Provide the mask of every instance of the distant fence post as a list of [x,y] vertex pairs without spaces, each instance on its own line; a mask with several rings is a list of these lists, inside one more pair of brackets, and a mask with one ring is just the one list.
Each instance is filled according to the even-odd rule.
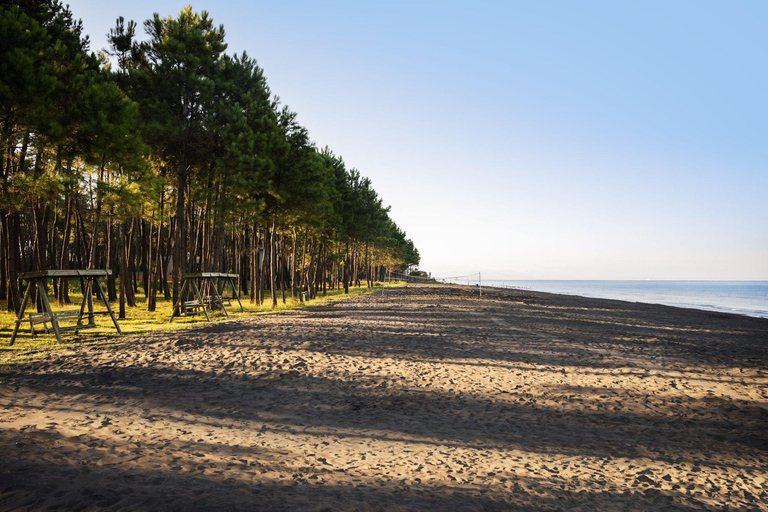
[[482,296],[482,277],[480,271],[479,274],[479,293],[481,298]]

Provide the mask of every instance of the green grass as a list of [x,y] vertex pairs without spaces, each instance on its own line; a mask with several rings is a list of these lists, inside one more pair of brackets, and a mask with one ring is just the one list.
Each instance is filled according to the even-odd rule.
[[[156,311],[150,312],[146,310],[146,298],[139,292],[136,307],[126,309],[126,318],[118,321],[124,336],[118,335],[103,303],[94,298],[94,311],[105,313],[94,316],[97,327],[82,331],[77,335],[70,331],[62,334],[62,344],[57,343],[54,333],[31,335],[28,321],[23,322],[13,346],[9,345],[16,315],[6,311],[5,302],[0,302],[0,370],[13,368],[40,357],[49,352],[66,350],[74,343],[80,345],[120,343],[127,338],[159,331],[172,331],[189,329],[207,324],[204,315],[175,318],[169,323],[172,307],[171,301],[158,296]],[[303,303],[287,294],[285,304],[278,293],[278,307],[272,308],[270,299],[260,306],[250,302],[249,298],[240,297],[245,312],[241,312],[235,300],[229,308],[229,320],[220,312],[210,313],[211,321],[215,322],[240,319],[252,315],[274,314],[286,311],[381,291],[381,284],[377,283],[373,288],[350,288],[349,294],[344,294],[343,289],[331,290],[324,297],[321,291],[317,298]],[[60,307],[54,301],[50,304],[54,312],[73,309],[77,310],[82,299],[78,286],[70,291],[71,304]],[[110,303],[116,317],[118,313],[118,303]],[[36,310],[28,306],[24,318]],[[387,287],[398,286],[402,283],[387,283]],[[74,325],[74,322],[67,322],[62,325]],[[49,299],[54,296],[49,289]],[[36,328],[43,329],[39,323]]]

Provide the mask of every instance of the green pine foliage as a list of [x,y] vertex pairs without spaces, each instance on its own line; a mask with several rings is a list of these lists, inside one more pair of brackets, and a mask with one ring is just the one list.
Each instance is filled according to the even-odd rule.
[[[148,38],[139,42],[136,23],[119,17],[109,35],[110,48],[94,54],[78,20],[58,0],[0,3],[0,271],[0,298],[11,312],[20,307],[20,273],[32,270],[106,268],[114,271],[106,286],[111,301],[120,298],[120,312],[133,305],[151,312],[177,295],[182,272],[225,271],[240,274],[239,286],[252,303],[284,303],[357,286],[371,286],[389,271],[419,264],[419,252],[392,219],[370,181],[327,148],[317,148],[293,112],[273,94],[257,61],[246,54],[228,55],[224,27],[215,25],[208,13],[185,8],[175,17],[153,16],[142,24]],[[70,284],[63,281],[52,283],[59,304],[70,303]]]

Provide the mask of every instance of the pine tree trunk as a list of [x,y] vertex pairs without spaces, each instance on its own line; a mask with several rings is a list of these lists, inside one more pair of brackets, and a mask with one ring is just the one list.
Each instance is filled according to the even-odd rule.
[[297,296],[297,284],[296,280],[297,260],[297,246],[298,238],[297,229],[293,227],[292,251],[291,272],[291,291],[292,297],[294,300]]
[[[48,249],[46,259],[46,268],[55,269],[58,262],[56,255],[56,237],[58,214],[55,202],[52,211],[53,209],[53,218],[51,222],[49,222],[47,234],[46,233],[47,241],[47,247]],[[58,297],[59,284],[59,280],[55,279],[52,279],[54,297]]]
[[[176,225],[175,218],[170,220],[170,226],[166,240],[163,262],[163,278],[161,279],[161,283],[165,300],[172,300],[172,296],[171,289],[168,282],[167,275],[168,268],[172,268],[173,262],[174,242],[176,235]],[[173,275],[171,277],[173,281]]]
[[276,208],[273,214],[272,225],[270,236],[270,283],[272,302],[272,308],[278,307],[277,306],[276,282],[277,278],[276,274],[277,270],[276,245],[277,212]]
[[286,290],[288,286],[287,275],[288,277],[288,263],[285,254],[286,249],[285,246],[285,238],[284,234],[285,233],[281,234],[280,243],[281,255],[279,259],[281,264],[280,267],[281,269],[279,273],[280,279],[280,285],[283,305],[286,303]]
[[[305,289],[305,281],[306,261],[307,247],[308,235],[305,229],[302,246],[301,265],[300,275],[299,278],[301,282],[302,291],[306,290]],[[303,292],[300,296],[301,301],[303,302],[304,298]]]
[[216,251],[212,267],[215,271],[224,272],[227,270],[224,256],[224,247],[226,232],[225,233],[224,196],[224,190],[220,183],[219,203],[220,203],[217,213],[216,246]]
[[322,246],[323,262],[323,275],[322,286],[323,296],[327,295],[328,268],[327,267],[327,244],[325,241]]
[[148,298],[152,255],[151,245],[153,228],[151,223],[146,220],[141,220],[141,261],[140,270],[142,274],[142,283],[145,299]]
[[133,281],[135,273],[132,261],[133,259],[133,235],[135,227],[135,218],[131,218],[130,227],[126,228],[126,223],[122,222],[122,233],[123,237],[121,245],[121,256],[122,260],[121,277],[121,281],[125,280],[124,290],[125,296],[128,306],[132,307],[136,307],[136,300],[133,285]]
[[309,267],[307,273],[307,279],[306,283],[309,296],[312,300],[316,297],[314,283],[316,263],[316,258],[317,244],[313,236],[310,242],[310,248]]
[[248,252],[246,248],[248,237],[248,230],[245,224],[245,220],[244,216],[241,216],[240,223],[239,239],[240,241],[237,254],[234,256],[239,259],[239,263],[237,271],[238,276],[238,281],[237,286],[240,291],[245,290],[248,277]]
[[85,221],[81,212],[80,202],[76,196],[75,201],[76,231],[77,245],[78,249],[77,251],[79,263],[78,264],[78,268],[88,269],[92,268],[89,265],[90,261],[89,256],[90,252]]
[[6,235],[6,240],[8,256],[7,267],[8,297],[7,310],[18,314],[21,305],[21,301],[18,278],[21,260],[20,253],[20,221],[18,212],[10,212],[2,217],[4,224],[4,232]]
[[[68,263],[69,241],[70,238],[72,211],[72,198],[68,196],[65,219],[60,256],[58,266],[59,270],[68,270]],[[57,296],[58,305],[70,304],[71,302],[69,296],[68,279],[62,277]]]
[[147,263],[146,262],[145,289],[144,287],[148,311],[149,307],[150,297],[153,291],[154,286],[153,281],[154,283],[155,268],[154,268],[156,257],[155,253],[153,251],[153,243],[155,232],[154,224],[150,221],[147,221],[148,232],[147,237],[146,257]]
[[106,258],[107,256],[105,267],[112,270],[112,274],[107,277],[107,293],[109,301],[115,301],[117,298],[116,276],[119,271],[119,254],[115,247],[118,242],[116,238],[113,240],[115,230],[112,212],[110,211],[108,220],[106,224],[105,233],[107,243]]
[[[32,260],[32,271],[43,271],[47,270],[46,259],[48,233],[47,235],[48,212],[48,207],[46,203],[38,200],[33,208],[33,220],[35,240],[34,241]],[[41,291],[36,286],[35,290],[36,294],[35,303],[37,306],[37,312],[44,312],[42,300],[40,296]],[[38,163],[42,156],[42,150],[39,150],[37,157]],[[42,172],[36,162],[35,174]]]
[[349,267],[350,261],[349,248],[349,244],[347,241],[345,249],[345,257],[343,271],[343,281],[344,293],[347,294],[349,293]]
[[187,183],[186,155],[182,152],[177,173],[177,194],[175,228],[176,228],[173,249],[173,288],[172,299],[174,303],[178,300],[179,289],[186,264],[187,235],[185,215],[185,195]]
[[158,287],[160,284],[161,279],[165,279],[165,270],[163,266],[162,234],[163,230],[164,200],[164,191],[161,191],[160,199],[158,208],[159,218],[159,222],[157,227],[156,242],[154,254],[155,265],[154,272],[154,276],[150,277],[149,284],[150,288],[147,300],[147,311],[156,311]]
[[266,250],[266,229],[262,238],[261,229],[258,229],[257,244],[257,271],[256,278],[257,284],[256,288],[257,304],[262,306],[263,302],[264,280],[265,267],[268,254]]
[[[7,246],[7,239],[5,231],[5,223],[0,221],[0,300],[7,300],[7,263],[8,259]],[[5,217],[5,209],[0,207],[0,216]]]
[[258,231],[255,221],[253,227],[251,230],[250,245],[251,243],[250,258],[250,288],[249,292],[250,300],[252,304],[256,303],[256,293],[258,278],[258,265],[259,261],[258,242]]
[[125,258],[125,240],[124,236],[125,230],[125,222],[118,224],[118,234],[117,238],[119,247],[118,246],[119,286],[119,319],[125,319],[126,296],[127,278],[127,268]]

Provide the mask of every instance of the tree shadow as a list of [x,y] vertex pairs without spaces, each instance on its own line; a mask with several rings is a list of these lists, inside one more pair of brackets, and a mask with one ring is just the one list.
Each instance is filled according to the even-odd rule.
[[209,422],[212,428],[220,428],[228,422],[239,422],[251,430],[267,424],[298,431],[307,428],[340,436],[455,446],[475,449],[494,448],[580,456],[638,458],[649,456],[668,463],[683,460],[707,464],[721,464],[734,454],[749,450],[768,451],[768,434],[761,428],[768,420],[768,411],[753,403],[719,399],[649,400],[643,392],[626,390],[612,398],[606,389],[566,385],[551,388],[552,401],[530,394],[523,388],[493,395],[479,395],[408,387],[392,377],[357,375],[354,379],[316,375],[307,366],[287,364],[254,375],[239,376],[226,372],[141,366],[92,368],[85,372],[48,372],[24,381],[26,391],[52,397],[45,409],[56,409],[55,402],[64,401],[72,411],[86,412],[101,405],[141,404],[140,411],[150,411],[155,421],[183,422],[184,417],[197,417],[198,424]]
[[[446,342],[447,356],[464,354],[464,342],[486,342],[527,334],[531,340],[554,351],[562,344],[567,345],[558,350],[566,353],[572,365],[579,363],[571,356],[575,341],[587,347],[613,349],[652,360],[663,360],[666,365],[698,366],[703,364],[736,367],[763,368],[768,360],[768,319],[750,317],[667,306],[512,290],[488,290],[482,300],[476,294],[458,287],[433,287],[398,288],[368,303],[366,307],[338,302],[332,310],[319,310],[315,314],[330,320],[356,316],[384,325],[383,329],[393,334],[405,331],[427,335],[452,337]],[[488,350],[488,355],[503,359],[510,346],[503,342],[496,351]],[[400,350],[409,339],[405,337],[391,348]],[[407,297],[409,308],[401,308]],[[469,317],[461,312],[476,314]]]
[[[351,478],[349,483],[328,483],[323,477],[333,478],[333,470],[313,467],[286,467],[275,454],[249,447],[229,446],[221,458],[175,461],[165,465],[162,458],[146,461],[152,456],[139,456],[136,461],[117,464],[102,464],[117,447],[99,438],[79,435],[79,442],[93,448],[75,465],[54,458],[36,446],[66,442],[60,435],[37,431],[19,437],[0,430],[0,441],[7,446],[14,446],[15,453],[6,453],[0,481],[0,507],[4,509],[50,509],[83,510],[100,509],[226,510],[309,511],[403,510],[454,510],[479,511],[583,509],[596,510],[634,509],[652,507],[683,511],[701,509],[705,504],[675,491],[653,489],[591,492],[565,488],[545,477],[516,477],[513,481],[499,474],[495,485],[474,489],[459,485],[436,485],[414,479],[400,481],[375,478]],[[189,452],[209,454],[222,447],[192,442]],[[278,478],[272,477],[275,471],[285,472]]]

